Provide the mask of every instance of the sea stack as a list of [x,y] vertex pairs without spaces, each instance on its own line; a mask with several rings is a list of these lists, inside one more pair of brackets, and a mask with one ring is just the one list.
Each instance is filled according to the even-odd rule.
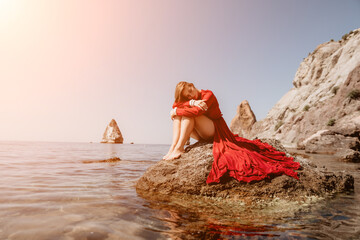
[[119,128],[115,120],[113,119],[112,119],[108,126],[107,126],[102,139],[101,143],[121,143],[122,145],[123,141],[123,137]]
[[241,137],[246,137],[249,133],[256,120],[255,114],[253,112],[247,100],[243,100],[237,108],[237,112],[236,116],[232,119],[230,126],[231,131],[236,134],[237,134]]

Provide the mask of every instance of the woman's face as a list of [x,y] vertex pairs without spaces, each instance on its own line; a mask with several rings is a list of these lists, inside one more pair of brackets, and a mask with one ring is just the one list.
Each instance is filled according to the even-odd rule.
[[194,86],[190,85],[187,85],[182,92],[183,97],[189,100],[194,99],[198,98],[197,97],[197,92]]

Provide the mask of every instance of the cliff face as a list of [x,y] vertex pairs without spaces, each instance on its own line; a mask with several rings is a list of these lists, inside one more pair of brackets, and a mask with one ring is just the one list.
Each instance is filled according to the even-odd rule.
[[119,128],[115,120],[113,119],[112,119],[108,126],[107,126],[102,139],[101,143],[123,143],[123,137]]
[[279,140],[287,147],[305,148],[309,152],[337,152],[333,149],[344,148],[359,151],[360,117],[360,29],[354,31],[338,42],[332,41],[319,45],[300,65],[293,81],[294,87],[280,99],[277,103],[269,112],[265,119],[254,123],[249,133],[244,137],[251,138],[274,138]]

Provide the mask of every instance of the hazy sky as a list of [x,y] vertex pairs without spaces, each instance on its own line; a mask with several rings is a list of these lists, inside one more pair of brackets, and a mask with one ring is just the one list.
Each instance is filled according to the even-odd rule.
[[301,0],[241,0],[145,0],[141,1],[133,0],[0,0],[0,140],[14,140],[99,142],[105,129],[112,118],[117,121],[126,143],[171,143],[171,125],[169,114],[173,102],[175,85],[182,80],[193,82],[198,89],[211,89],[218,99],[221,109],[228,124],[235,115],[237,105],[244,99],[248,100],[258,120],[264,118],[273,105],[292,87],[292,80],[301,61],[320,44],[331,39],[339,40],[343,34],[360,27],[360,0]]

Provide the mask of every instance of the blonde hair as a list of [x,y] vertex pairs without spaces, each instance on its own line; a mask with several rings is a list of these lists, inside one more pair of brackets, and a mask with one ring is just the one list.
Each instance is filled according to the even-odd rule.
[[191,86],[195,87],[193,83],[190,83],[183,81],[181,82],[180,82],[176,85],[175,92],[175,102],[183,102],[188,100],[182,95],[182,92],[186,86],[192,87]]

